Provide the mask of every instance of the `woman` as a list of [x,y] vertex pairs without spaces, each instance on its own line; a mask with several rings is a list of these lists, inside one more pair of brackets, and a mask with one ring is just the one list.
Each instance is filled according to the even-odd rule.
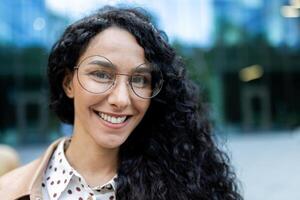
[[[225,200],[242,199],[237,191],[234,174],[229,167],[227,156],[216,147],[211,135],[210,124],[206,118],[207,114],[199,99],[196,87],[186,77],[185,68],[179,57],[166,41],[162,33],[153,26],[143,10],[106,7],[94,14],[78,21],[68,27],[61,38],[54,46],[49,57],[48,72],[51,95],[51,107],[63,122],[74,124],[73,137],[60,139],[51,145],[43,157],[26,166],[7,175],[0,180],[0,196],[6,199],[36,199],[129,199],[152,200],[182,199]],[[9,184],[18,176],[17,184]]]

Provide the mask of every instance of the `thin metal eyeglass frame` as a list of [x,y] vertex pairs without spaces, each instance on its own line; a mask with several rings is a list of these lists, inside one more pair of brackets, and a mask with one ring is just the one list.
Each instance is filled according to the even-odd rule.
[[[129,84],[131,89],[135,95],[143,99],[149,99],[153,98],[158,95],[162,88],[163,83],[164,81],[162,77],[162,80],[160,82],[160,86],[158,91],[153,95],[149,97],[143,97],[137,94],[137,92],[133,89],[132,82],[132,75],[130,74],[118,73],[114,73],[114,77],[113,84],[107,88],[107,89],[102,92],[97,93],[93,92],[90,91],[85,88],[82,84],[79,78],[79,74],[78,73],[81,62],[78,66],[74,66],[74,70],[78,71],[77,72],[77,78],[80,85],[83,89],[91,93],[96,94],[101,94],[106,92],[115,86],[116,82],[116,79],[117,75],[122,75],[130,77],[129,81],[127,81],[127,84]],[[137,69],[140,66],[145,64],[144,62],[136,67]],[[108,59],[102,56],[101,56],[109,61]]]

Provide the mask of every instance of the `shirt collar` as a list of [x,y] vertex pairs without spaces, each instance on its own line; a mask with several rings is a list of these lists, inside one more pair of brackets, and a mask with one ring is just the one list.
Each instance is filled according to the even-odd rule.
[[44,179],[44,183],[48,191],[50,197],[52,197],[55,199],[59,198],[60,194],[66,189],[70,181],[74,174],[74,170],[70,165],[67,160],[65,156],[64,151],[65,144],[67,144],[68,139],[63,139],[59,144],[57,148],[54,152],[51,159],[50,160],[46,171]]
[[[118,176],[116,175],[108,182],[100,186],[95,187],[91,187],[86,183],[84,179],[69,163],[65,155],[65,151],[69,145],[71,139],[65,137],[59,144],[57,148],[54,152],[50,161],[49,162],[47,169],[45,173],[44,183],[47,189],[50,196],[55,199],[58,199],[61,194],[67,189],[71,181],[79,182],[77,184],[81,185],[88,190],[92,190],[95,193],[102,193],[102,194],[107,192],[116,191],[116,184],[115,180]],[[56,194],[55,197],[52,195]]]

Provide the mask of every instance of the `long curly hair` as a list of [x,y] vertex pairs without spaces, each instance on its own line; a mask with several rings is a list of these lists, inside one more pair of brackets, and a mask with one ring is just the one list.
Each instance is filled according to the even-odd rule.
[[164,78],[164,84],[160,93],[152,100],[149,108],[143,119],[120,148],[116,198],[120,200],[186,200],[190,199],[201,200],[238,200],[242,199],[236,183],[236,177],[230,166],[228,156],[218,148],[213,138],[207,110],[205,104],[201,101],[198,88],[187,78],[184,64],[167,41],[166,36],[163,32],[154,27],[147,12],[139,8],[104,7],[95,13],[76,22],[68,27],[58,41],[53,47],[49,57],[48,66],[48,75],[50,86],[50,106],[61,120],[61,121],[72,124],[74,120],[74,101],[66,96],[62,87],[62,81],[67,72],[74,70],[80,56],[84,51],[93,37],[108,27],[115,26],[125,29],[133,35],[144,50],[146,59],[150,62],[159,65]]

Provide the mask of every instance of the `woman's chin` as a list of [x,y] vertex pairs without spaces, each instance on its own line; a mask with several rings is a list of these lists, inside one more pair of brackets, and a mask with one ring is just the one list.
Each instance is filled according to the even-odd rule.
[[113,137],[115,138],[106,138],[106,140],[96,140],[97,145],[102,148],[109,149],[118,149],[125,141],[125,140],[121,138],[117,138]]

